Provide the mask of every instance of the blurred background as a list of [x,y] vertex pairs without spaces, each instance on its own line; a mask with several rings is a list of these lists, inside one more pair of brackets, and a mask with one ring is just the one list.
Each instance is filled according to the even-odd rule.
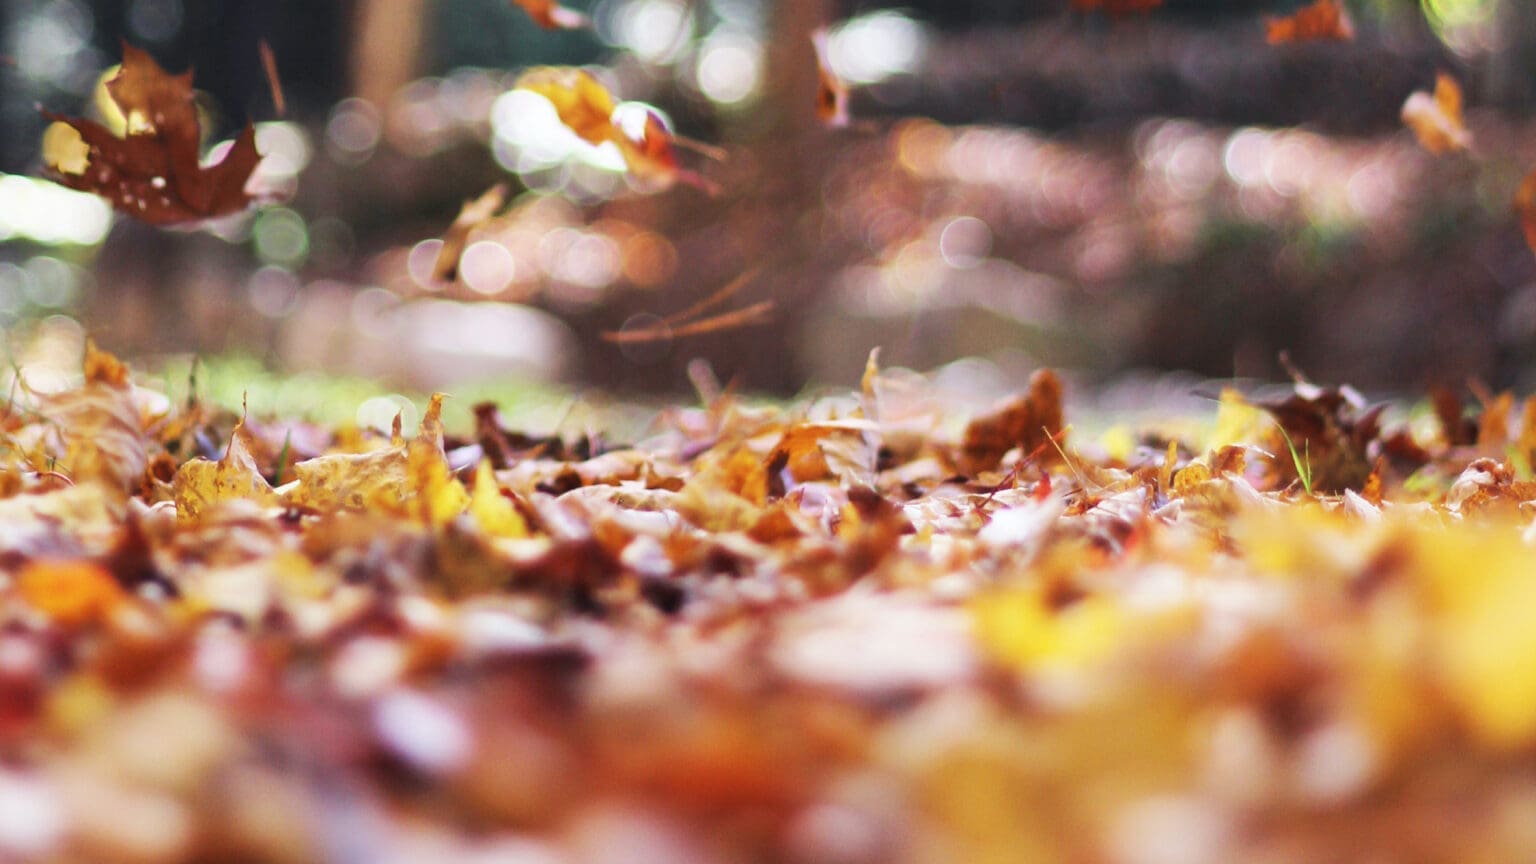
[[[1536,161],[1536,17],[1526,0],[1350,0],[1356,41],[1268,47],[1263,20],[1303,5],[1283,0],[1170,0],[1156,13],[1116,19],[1068,10],[1066,0],[911,0],[900,5],[844,0],[571,0],[595,22],[590,30],[544,31],[506,0],[0,0],[0,318],[12,367],[87,334],[128,357],[239,357],[253,369],[359,376],[416,392],[505,377],[626,394],[687,392],[689,360],[706,358],[720,379],[772,394],[856,381],[870,347],[881,346],[883,363],[928,370],[958,361],[973,373],[1010,381],[1045,363],[1106,383],[1143,369],[1279,379],[1281,349],[1314,378],[1410,393],[1431,382],[1536,388],[1536,264],[1510,207],[1514,189]],[[150,50],[169,71],[194,67],[211,144],[256,121],[264,184],[284,200],[197,230],[158,230],[115,215],[102,203],[40,180],[38,105],[87,117],[124,40]],[[724,147],[727,158],[681,157],[720,189],[637,190],[617,165],[544,130],[512,83],[525,67],[585,63],[623,98],[654,105],[679,133]],[[776,301],[770,324],[703,336],[614,346],[600,333],[648,327],[754,267],[757,274],[734,302]],[[1438,159],[1420,150],[1397,117],[1405,96],[1431,86],[1442,69],[1464,84],[1475,152]],[[440,239],[463,201],[504,180],[513,189],[508,211],[473,235],[452,284],[432,278]],[[831,24],[831,63],[853,86],[851,129],[825,129],[814,116],[817,71],[808,33]],[[289,107],[278,119],[257,52],[259,39],[272,45]]]

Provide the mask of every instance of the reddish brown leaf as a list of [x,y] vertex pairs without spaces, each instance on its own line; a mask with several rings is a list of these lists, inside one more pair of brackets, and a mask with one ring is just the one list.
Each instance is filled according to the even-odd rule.
[[1354,37],[1353,24],[1338,0],[1317,0],[1312,4],[1299,10],[1291,16],[1278,18],[1266,18],[1267,43],[1274,44],[1314,41],[1352,41]]
[[[169,76],[146,52],[124,44],[122,68],[105,86],[126,119],[126,135],[121,138],[99,123],[43,111],[44,116],[73,130],[78,140],[62,154],[57,150],[43,154],[51,178],[70,188],[100,195],[117,209],[150,224],[165,225],[195,221],[240,211],[252,200],[244,188],[259,160],[253,127],[247,125],[219,163],[204,167],[200,161],[200,136],[190,72]],[[83,161],[74,158],[82,144],[86,151]],[[53,139],[69,142],[68,132]]]
[[1518,188],[1514,200],[1514,205],[1521,222],[1522,228],[1529,246],[1532,250],[1536,252],[1536,167],[1524,179]]
[[1041,448],[1061,432],[1064,425],[1062,409],[1062,385],[1058,376],[1050,369],[1041,369],[1031,376],[1028,391],[1007,401],[994,412],[973,419],[965,430],[959,467],[962,472],[973,475],[995,467],[1009,450],[1019,446],[1027,454]]

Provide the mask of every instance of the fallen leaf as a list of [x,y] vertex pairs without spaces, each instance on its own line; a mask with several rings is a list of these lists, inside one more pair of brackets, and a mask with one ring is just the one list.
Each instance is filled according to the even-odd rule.
[[1472,146],[1472,137],[1464,124],[1462,108],[1463,99],[1460,87],[1452,77],[1443,72],[1438,74],[1433,95],[1423,91],[1412,92],[1401,109],[1401,119],[1414,133],[1422,147],[1429,152],[1436,155],[1467,150]]
[[44,137],[44,160],[51,178],[70,188],[100,195],[117,209],[149,224],[166,225],[196,221],[240,211],[253,200],[244,189],[261,156],[256,149],[254,128],[248,124],[219,163],[204,167],[200,160],[200,134],[190,72],[170,76],[145,51],[124,44],[122,66],[105,86],[126,119],[126,135],[120,138],[98,122],[42,111],[54,123]]
[[834,128],[848,127],[851,121],[848,107],[849,87],[836,73],[831,66],[828,41],[829,37],[826,28],[818,28],[811,36],[818,66],[819,79],[816,106],[817,117],[824,125]]
[[540,26],[546,29],[575,29],[590,26],[590,19],[584,14],[562,6],[557,0],[511,0],[512,4],[521,9]]
[[[972,475],[996,467],[1007,452],[1016,447],[1022,448],[1026,456],[1042,448],[1063,429],[1061,380],[1051,369],[1040,369],[1031,376],[1027,392],[1009,400],[993,412],[973,419],[966,428],[959,461],[960,471]],[[1055,457],[1047,456],[1047,462]]]
[[1289,17],[1265,17],[1266,41],[1271,45],[1312,41],[1352,41],[1354,37],[1353,25],[1347,13],[1337,0],[1318,0],[1310,5],[1302,8]]
[[124,599],[125,593],[108,572],[96,564],[78,560],[65,561],[39,560],[27,564],[16,577],[17,591],[26,603],[58,623],[72,627],[98,621]]
[[217,463],[197,457],[183,464],[173,479],[173,491],[178,517],[184,520],[194,520],[213,507],[230,500],[247,500],[262,504],[275,503],[276,495],[260,471],[253,450],[254,440],[243,419],[234,427],[229,445],[223,457]]

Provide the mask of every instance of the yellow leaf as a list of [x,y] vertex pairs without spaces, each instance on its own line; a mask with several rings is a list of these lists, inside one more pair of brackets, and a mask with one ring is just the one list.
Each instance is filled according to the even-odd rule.
[[519,539],[527,537],[529,533],[526,521],[511,502],[502,495],[489,460],[482,460],[477,467],[472,490],[470,494],[469,512],[484,533],[493,537]]
[[262,504],[273,503],[277,500],[272,488],[261,474],[252,451],[252,436],[242,420],[235,426],[225,455],[216,463],[198,457],[181,465],[173,480],[173,493],[178,516],[184,520],[193,520],[218,503],[233,500],[249,500]]
[[1038,589],[1027,589],[981,596],[970,604],[976,639],[984,648],[1003,663],[1025,670],[1035,670],[1043,668],[1076,669],[1091,665],[1108,657],[1120,643],[1125,615],[1107,599],[1091,596],[1061,609],[1051,609]]

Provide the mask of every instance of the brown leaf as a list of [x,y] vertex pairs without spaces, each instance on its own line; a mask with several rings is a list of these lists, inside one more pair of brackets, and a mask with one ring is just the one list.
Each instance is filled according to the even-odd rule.
[[1534,168],[1526,176],[1518,188],[1514,200],[1514,205],[1521,222],[1522,229],[1528,245],[1532,250],[1536,252],[1536,168]]
[[1005,454],[1016,446],[1022,448],[1026,454],[1034,452],[1060,433],[1063,427],[1062,400],[1062,385],[1058,376],[1050,369],[1041,369],[1032,374],[1027,392],[1008,401],[996,411],[972,420],[965,432],[959,466],[962,472],[972,475],[997,466]]
[[1348,15],[1337,0],[1317,0],[1312,4],[1299,10],[1291,16],[1278,18],[1266,17],[1265,21],[1267,42],[1272,45],[1277,44],[1313,41],[1352,41],[1354,37],[1353,25]]
[[442,244],[433,267],[433,279],[445,282],[454,281],[457,277],[460,258],[472,233],[492,217],[505,204],[508,188],[506,184],[500,183],[487,190],[478,197],[464,202],[460,211],[442,238]]
[[[126,136],[119,137],[97,122],[43,111],[43,115],[57,124],[45,137],[44,159],[51,178],[70,188],[100,195],[121,211],[150,224],[169,225],[220,216],[244,209],[252,200],[244,188],[259,160],[253,127],[248,124],[219,163],[205,167],[200,162],[200,136],[190,72],[169,76],[148,53],[125,44],[121,69],[105,86],[126,119]],[[85,148],[84,160],[78,159],[81,145]]]
[[1412,93],[1401,108],[1401,119],[1414,133],[1422,147],[1432,154],[1438,155],[1470,149],[1473,138],[1464,125],[1461,88],[1452,77],[1443,72],[1438,74],[1433,95],[1422,91]]

